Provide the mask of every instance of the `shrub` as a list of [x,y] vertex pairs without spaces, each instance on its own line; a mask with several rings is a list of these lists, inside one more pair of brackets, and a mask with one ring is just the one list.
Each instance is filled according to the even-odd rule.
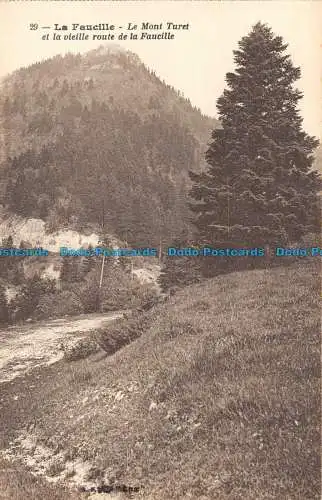
[[93,340],[88,338],[85,338],[80,340],[72,346],[68,348],[64,349],[64,359],[67,361],[75,361],[86,358],[90,355],[98,351],[99,347],[97,343]]
[[78,296],[72,291],[64,291],[53,294],[47,295],[41,297],[35,311],[34,316],[38,319],[46,318],[51,317],[60,317],[66,315],[73,315],[82,314],[84,311],[83,306]]
[[107,291],[103,292],[102,301],[102,310],[106,311],[131,308],[132,309],[138,308],[147,309],[155,304],[157,300],[157,294],[155,289],[150,285],[141,285],[135,282],[128,281],[128,283],[120,285],[116,282],[113,288]]
[[125,272],[123,268],[109,264],[104,273],[103,284],[99,291],[99,269],[95,269],[88,273],[85,282],[77,285],[77,294],[81,303],[83,304],[84,312],[92,312],[100,310],[104,312],[113,311],[123,309],[130,309],[140,307],[153,299],[156,295],[156,291],[152,285],[141,285],[136,280],[132,280],[131,276]]
[[139,316],[133,316],[127,319],[121,319],[117,320],[106,329],[101,331],[97,336],[97,341],[103,350],[104,350],[110,355],[111,355],[127,344],[140,337],[144,331],[148,328],[152,316],[146,313]]
[[164,336],[168,337],[172,339],[173,339],[179,336],[197,335],[203,333],[202,329],[197,327],[193,326],[191,322],[187,321],[177,321],[175,320],[171,322],[169,326],[164,333]]
[[199,300],[193,304],[192,309],[197,312],[204,312],[210,309],[210,305],[208,301],[204,300]]
[[305,247],[321,247],[322,243],[322,239],[321,234],[315,233],[308,233],[302,237],[298,246]]
[[60,461],[58,460],[51,463],[46,472],[48,476],[53,477],[60,475],[64,470],[65,468],[64,464]]
[[35,274],[32,278],[28,279],[22,287],[19,294],[11,301],[10,306],[14,321],[18,320],[23,320],[32,316],[34,316],[42,298],[46,297],[48,302],[51,304],[55,295],[56,287],[55,280],[47,278],[43,279],[39,275]]

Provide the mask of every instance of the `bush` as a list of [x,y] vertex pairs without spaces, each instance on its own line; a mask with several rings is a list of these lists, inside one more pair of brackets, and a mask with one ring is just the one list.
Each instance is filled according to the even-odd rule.
[[299,245],[296,246],[303,247],[321,247],[322,245],[322,239],[321,234],[313,233],[309,233],[305,235],[304,235],[301,240]]
[[141,285],[135,282],[129,281],[125,284],[120,285],[116,282],[114,287],[108,291],[104,290],[102,296],[102,311],[109,311],[123,309],[128,309],[145,308],[149,309],[149,304],[153,305],[157,300],[157,294],[155,289],[150,285]]
[[88,338],[85,338],[80,340],[72,346],[64,349],[64,360],[69,361],[75,361],[87,358],[90,355],[98,351],[99,347],[97,343],[93,340]]
[[99,291],[99,274],[97,268],[89,272],[84,283],[72,284],[77,286],[77,294],[82,304],[85,312],[93,312],[101,310],[103,312],[113,311],[123,309],[131,309],[140,307],[153,299],[157,294],[153,286],[149,285],[141,285],[136,281],[131,279],[131,276],[121,268],[110,264],[105,270],[102,288]]
[[35,311],[34,316],[38,319],[46,318],[51,317],[60,317],[66,315],[73,315],[82,314],[84,310],[82,303],[77,295],[72,291],[63,291],[55,294],[45,295],[41,297]]
[[41,278],[39,275],[35,274],[32,278],[28,279],[22,287],[19,294],[11,301],[10,306],[12,313],[12,319],[15,321],[24,320],[32,316],[36,316],[36,312],[42,298],[46,298],[51,305],[56,293],[56,281],[48,278]]
[[197,312],[204,312],[209,310],[210,308],[210,304],[208,301],[204,300],[199,300],[193,304],[192,309]]
[[175,320],[170,323],[170,324],[168,328],[167,327],[163,333],[163,335],[166,337],[173,339],[179,336],[198,335],[202,334],[203,332],[202,328],[197,328],[190,323],[192,322],[186,321],[181,321]]
[[99,332],[97,336],[97,341],[101,348],[110,355],[111,355],[127,344],[140,337],[149,326],[152,319],[152,315],[147,313],[125,319],[121,319],[117,320],[106,329]]

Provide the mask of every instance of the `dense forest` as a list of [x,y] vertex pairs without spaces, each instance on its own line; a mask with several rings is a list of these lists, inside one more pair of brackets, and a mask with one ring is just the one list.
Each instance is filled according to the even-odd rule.
[[104,226],[108,231],[132,245],[156,245],[159,241],[170,242],[181,229],[189,230],[189,219],[186,208],[186,196],[190,185],[188,170],[200,169],[210,131],[218,123],[205,116],[177,91],[162,81],[140,61],[136,55],[116,49],[99,48],[84,55],[59,56],[17,71],[4,80],[1,101],[1,118],[4,125],[4,140],[1,183],[1,202],[12,211],[25,217],[39,217],[47,221],[49,229],[67,226],[82,229],[92,225]]

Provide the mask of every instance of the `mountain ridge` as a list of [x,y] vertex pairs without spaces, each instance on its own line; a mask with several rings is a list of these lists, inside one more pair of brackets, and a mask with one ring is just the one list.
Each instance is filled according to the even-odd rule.
[[212,129],[218,125],[218,121],[204,115],[177,91],[159,78],[142,63],[138,56],[128,51],[119,51],[113,44],[112,48],[102,46],[82,55],[60,55],[15,71],[3,80],[0,117],[2,128],[2,181],[0,187],[0,200],[5,207],[21,216],[43,219],[52,230],[65,226],[76,226],[81,232],[84,226],[99,225],[110,233],[132,244],[155,244],[160,238],[170,242],[178,232],[189,231],[190,224],[185,202],[190,186],[189,169],[199,170],[205,164],[204,155]]

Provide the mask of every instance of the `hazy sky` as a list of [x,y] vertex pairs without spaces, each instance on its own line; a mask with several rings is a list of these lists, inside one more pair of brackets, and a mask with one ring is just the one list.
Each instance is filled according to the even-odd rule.
[[[184,24],[189,23],[189,30],[175,32],[175,40],[130,40],[117,43],[137,53],[143,61],[168,83],[180,90],[205,113],[216,116],[216,101],[225,87],[225,73],[233,69],[233,51],[241,37],[248,33],[253,25],[258,21],[266,22],[290,44],[287,52],[291,54],[294,64],[302,68],[302,77],[297,86],[305,92],[301,105],[305,129],[310,133],[321,137],[322,95],[322,73],[321,69],[322,41],[322,1],[203,1],[199,0],[181,1],[138,1],[81,1],[32,1],[0,2],[0,77],[16,69],[59,53],[72,52],[85,52],[105,42],[94,41],[63,41],[41,40],[41,36],[49,30],[30,31],[29,23],[37,23],[41,26],[52,26],[56,23],[69,25],[73,23],[88,24],[109,23],[125,27],[130,23],[136,23],[141,27],[142,22],[161,23],[171,22]],[[125,30],[116,30],[116,37]],[[97,32],[85,31],[90,35]]]

